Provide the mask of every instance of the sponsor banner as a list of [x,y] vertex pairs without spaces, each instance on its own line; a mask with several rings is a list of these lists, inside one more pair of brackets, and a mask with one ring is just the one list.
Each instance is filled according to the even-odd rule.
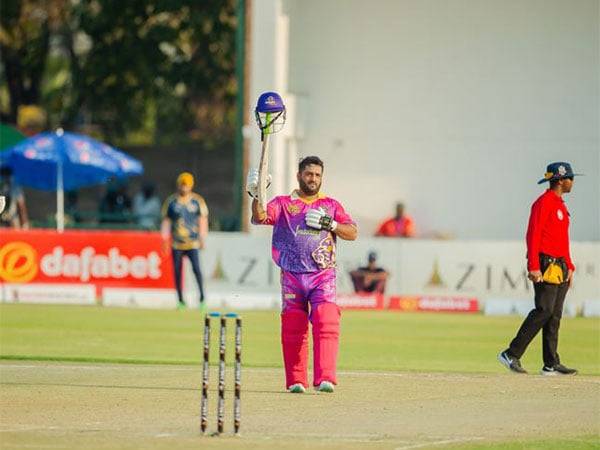
[[586,299],[583,303],[582,313],[584,317],[600,317],[600,298],[598,299]]
[[485,315],[498,316],[517,314],[515,304],[518,302],[522,302],[527,300],[525,299],[497,298],[487,298],[485,302],[483,310]]
[[465,312],[470,313],[479,311],[478,299],[466,297],[423,296],[392,296],[389,300],[389,309],[393,310],[410,311],[448,312]]
[[2,294],[2,301],[8,303],[23,303],[56,304],[96,305],[96,293],[95,286],[91,284],[20,284],[2,283],[0,287]]
[[[102,304],[106,306],[134,308],[167,309],[173,309],[177,307],[177,298],[174,290],[166,289],[115,288],[104,288]],[[261,292],[253,292],[241,294],[233,294],[229,292],[213,292],[206,300],[209,310],[219,310],[223,309],[239,311],[244,310],[271,310],[279,308],[280,302],[279,296],[271,293]],[[196,309],[200,306],[196,296],[184,295],[184,300],[188,309]]]
[[[493,315],[497,316],[512,315],[518,315],[525,318],[535,306],[533,299],[515,298],[490,298],[485,300],[484,311],[484,315]],[[575,317],[578,312],[578,306],[572,302],[566,302],[563,307],[563,317]]]
[[[369,251],[378,252],[378,264],[390,272],[385,295],[399,296],[403,293],[418,293],[415,297],[442,298],[484,299],[491,298],[533,298],[532,284],[526,279],[524,242],[518,241],[436,241],[413,239],[364,238],[354,242],[337,241],[337,293],[353,292],[350,271],[364,265]],[[52,230],[4,230],[0,231],[0,283],[93,284],[97,289],[97,296],[101,297],[103,288],[174,289],[170,251],[162,253],[160,233],[120,231],[68,231],[60,234]],[[271,260],[270,227],[258,227],[265,232],[256,234],[211,232],[200,255],[206,293],[209,300],[219,293],[224,302],[230,302],[233,295],[252,296],[254,292],[268,294],[278,309],[280,294],[280,270]],[[573,242],[571,248],[577,269],[573,286],[567,299],[580,307],[585,299],[600,298],[600,262],[597,256],[600,249],[600,243]],[[184,258],[184,278],[183,285],[186,301],[196,301],[198,295],[190,265]],[[425,310],[436,310],[430,301]]]
[[[533,285],[527,278],[525,254],[526,250],[525,241],[439,240],[374,238],[364,238],[351,242],[338,240],[337,258],[338,266],[338,292],[352,292],[353,286],[349,272],[366,264],[367,254],[372,250],[378,254],[377,264],[389,272],[386,288],[386,295],[402,295],[406,293],[417,295],[476,298],[482,300],[488,298],[534,298]],[[600,298],[600,242],[575,242],[571,242],[571,252],[576,268],[573,285],[568,294],[568,300],[579,304],[589,298]]]
[[337,304],[341,309],[352,310],[379,310],[384,309],[384,297],[380,294],[337,294]]
[[102,287],[124,287],[169,288],[173,286],[172,264],[170,254],[161,252],[161,238],[159,233],[119,231],[68,231],[61,233],[51,230],[3,230],[0,234],[0,281],[8,283],[33,283],[90,284],[96,286],[99,292]]
[[177,298],[174,290],[170,289],[154,289],[132,288],[107,288],[103,288],[102,303],[105,306],[127,307],[132,308],[136,307],[158,309],[174,309],[177,305]]
[[261,292],[236,293],[226,292],[217,292],[210,294],[207,300],[209,308],[220,308],[238,311],[243,310],[272,310],[281,308],[281,298],[279,293]]

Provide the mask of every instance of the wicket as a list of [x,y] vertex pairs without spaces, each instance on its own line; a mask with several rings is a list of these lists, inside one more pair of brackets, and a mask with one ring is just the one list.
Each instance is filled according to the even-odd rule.
[[205,315],[204,328],[203,365],[202,396],[201,405],[201,432],[205,434],[208,423],[208,398],[209,376],[210,343],[211,323],[211,318],[220,318],[219,349],[218,384],[217,427],[217,434],[221,434],[224,429],[225,379],[225,364],[227,319],[235,319],[235,354],[234,377],[235,386],[234,389],[234,407],[233,414],[235,435],[239,432],[241,417],[241,381],[242,319],[238,314],[234,313],[223,314],[216,312]]

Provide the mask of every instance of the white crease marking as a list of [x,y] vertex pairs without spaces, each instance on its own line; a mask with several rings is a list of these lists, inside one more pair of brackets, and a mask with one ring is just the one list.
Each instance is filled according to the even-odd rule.
[[468,438],[452,439],[437,441],[425,442],[417,444],[399,447],[396,447],[395,450],[404,450],[434,446],[447,445],[451,444],[462,443],[479,440],[485,439],[481,437],[474,437],[472,438]]

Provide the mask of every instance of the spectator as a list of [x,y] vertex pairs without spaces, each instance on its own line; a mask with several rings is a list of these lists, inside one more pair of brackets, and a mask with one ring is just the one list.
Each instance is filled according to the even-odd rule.
[[208,230],[208,208],[203,197],[193,192],[194,179],[192,174],[185,172],[177,177],[177,192],[166,199],[162,208],[161,234],[163,239],[163,248],[167,249],[171,238],[172,255],[178,304],[178,310],[186,307],[183,297],[182,288],[182,264],[184,255],[190,261],[199,291],[199,306],[202,311],[206,310],[202,273],[201,273],[199,257],[200,250],[204,248]]
[[388,276],[388,272],[383,268],[377,266],[377,254],[371,251],[368,255],[368,266],[360,267],[350,273],[354,287],[356,293],[384,293]]
[[4,196],[5,200],[4,210],[0,215],[0,227],[9,228],[16,228],[29,229],[29,223],[24,194],[20,187],[14,181],[12,169],[7,166],[0,166],[0,196]]
[[126,223],[129,221],[131,213],[131,200],[127,193],[127,189],[126,184],[122,181],[113,180],[107,187],[107,191],[100,204],[99,210],[100,222],[105,223]]
[[375,235],[377,236],[392,237],[400,237],[407,238],[415,236],[415,230],[414,223],[411,217],[405,214],[405,208],[403,203],[396,203],[396,212],[395,216],[384,221],[379,227]]
[[157,229],[160,216],[161,204],[159,198],[155,194],[155,186],[153,183],[147,182],[142,187],[141,191],[136,194],[133,200],[133,212],[136,222],[141,228],[149,230]]
[[65,222],[69,224],[74,224],[82,222],[82,217],[78,207],[78,202],[79,196],[78,191],[66,191],[65,194],[64,204],[65,214]]

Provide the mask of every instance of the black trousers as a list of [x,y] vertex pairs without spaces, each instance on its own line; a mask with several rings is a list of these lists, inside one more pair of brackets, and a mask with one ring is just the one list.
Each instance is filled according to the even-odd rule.
[[[534,283],[535,299],[535,309],[531,310],[518,331],[516,336],[511,342],[508,350],[511,355],[517,358],[521,358],[529,344],[541,329],[542,333],[543,362],[545,366],[551,367],[561,362],[557,352],[559,331],[565,298],[569,287],[568,282],[557,284],[541,283]],[[542,255],[541,260],[542,273],[547,266],[548,260]],[[563,261],[558,261],[563,270],[565,280],[568,271]]]
[[198,287],[200,295],[200,302],[204,301],[203,279],[199,262],[199,249],[182,250],[174,249],[172,251],[174,271],[176,291],[177,291],[178,300],[182,305],[184,302],[182,292],[182,265],[183,257],[187,256],[191,264],[192,268]]

